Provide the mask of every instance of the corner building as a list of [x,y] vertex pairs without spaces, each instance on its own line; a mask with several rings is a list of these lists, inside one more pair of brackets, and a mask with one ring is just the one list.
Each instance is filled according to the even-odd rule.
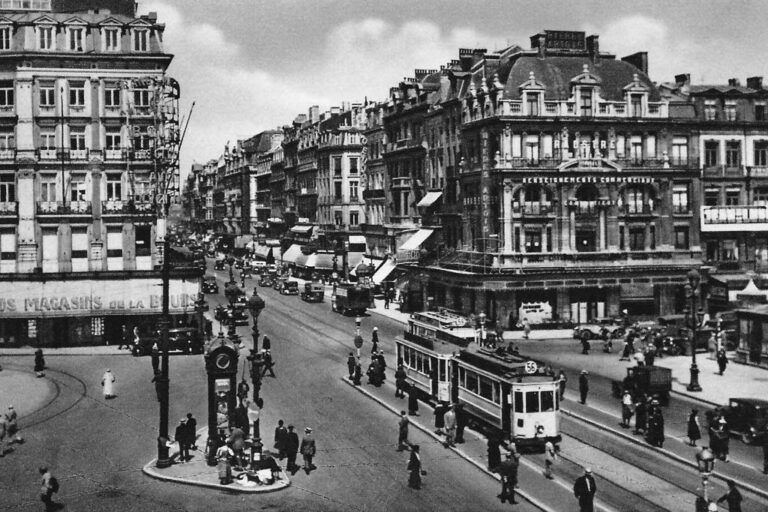
[[[173,57],[162,50],[163,26],[153,13],[138,18],[134,1],[112,0],[77,2],[62,0],[7,0],[0,5],[0,344],[71,345],[117,341],[122,325],[148,333],[160,308],[160,236],[157,227],[154,165],[155,117],[151,80],[162,79]],[[200,279],[176,272],[171,282],[171,311],[177,315],[193,309]]]
[[459,58],[440,70],[439,101],[431,100],[432,107],[460,105],[461,160],[448,173],[450,187],[443,191],[445,205],[458,205],[463,215],[441,215],[444,244],[432,262],[415,266],[431,303],[465,311],[481,312],[509,327],[523,319],[583,322],[599,317],[618,315],[623,308],[636,317],[673,313],[683,308],[685,272],[701,264],[698,218],[700,179],[698,131],[687,109],[665,100],[647,75],[647,55],[642,52],[620,59],[599,50],[598,36],[585,37],[585,33],[546,31],[531,37],[531,49],[513,46],[494,54],[483,49],[460,50]]

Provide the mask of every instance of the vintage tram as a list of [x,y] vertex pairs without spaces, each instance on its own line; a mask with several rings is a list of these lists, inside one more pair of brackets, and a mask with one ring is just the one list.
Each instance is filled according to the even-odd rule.
[[561,438],[559,431],[559,382],[553,375],[546,373],[543,365],[524,357],[482,347],[478,342],[482,336],[473,328],[467,326],[464,318],[444,311],[413,313],[402,336],[396,338],[397,356],[404,366],[411,389],[425,401],[463,404],[472,426],[486,433],[494,432],[516,443],[521,448],[541,449],[548,440],[558,444]]

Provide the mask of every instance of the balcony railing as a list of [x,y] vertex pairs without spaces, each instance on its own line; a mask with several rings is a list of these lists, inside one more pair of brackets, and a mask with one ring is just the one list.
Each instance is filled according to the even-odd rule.
[[45,149],[38,149],[38,158],[41,160],[56,160],[60,158],[60,152],[56,149],[47,148]]
[[147,149],[141,149],[132,151],[131,155],[131,159],[135,161],[146,161],[151,160],[151,150]]
[[549,215],[553,213],[553,207],[552,203],[546,202],[523,202],[522,204],[518,202],[513,202],[513,212],[525,215]]
[[392,178],[392,187],[395,188],[410,188],[411,184],[411,179],[407,177],[401,177],[397,178]]
[[75,201],[67,203],[64,203],[60,201],[37,201],[37,213],[43,215],[91,215],[91,201]]
[[0,149],[0,160],[8,161],[9,160],[15,160],[16,154],[16,149],[14,148],[7,148],[5,149]]
[[14,202],[0,202],[0,216],[16,216],[18,211],[18,202],[12,201]]
[[760,178],[768,178],[768,166],[751,166],[747,168],[749,177]]
[[121,149],[106,149],[104,154],[105,156],[105,160],[123,160],[125,157],[125,152]]
[[513,167],[531,167],[550,168],[554,168],[561,164],[562,160],[555,158],[535,158],[513,157],[506,160],[506,164]]
[[652,215],[655,213],[654,208],[649,204],[645,203],[641,204],[625,203],[621,209],[621,215],[633,216],[634,215],[639,216],[643,216]]
[[72,160],[88,160],[88,149],[69,149],[69,158]]

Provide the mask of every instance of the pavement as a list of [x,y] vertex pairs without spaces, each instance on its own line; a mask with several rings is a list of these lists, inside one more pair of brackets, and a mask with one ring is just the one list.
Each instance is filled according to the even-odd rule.
[[[262,493],[271,492],[283,489],[289,486],[291,482],[287,474],[281,469],[277,479],[271,484],[261,484],[247,479],[243,471],[232,470],[233,482],[227,485],[222,485],[219,480],[217,466],[208,466],[203,450],[199,449],[191,451],[191,460],[181,463],[178,458],[179,454],[178,444],[174,443],[170,450],[172,464],[166,468],[160,468],[156,466],[157,459],[153,459],[142,468],[143,473],[151,477],[161,480],[184,484],[211,488],[241,493]],[[207,429],[198,430],[197,446],[202,447],[207,445]]]
[[13,405],[19,417],[24,417],[37,410],[41,409],[54,400],[58,394],[58,390],[55,384],[47,378],[36,378],[35,372],[6,367],[0,373],[0,413],[4,413],[9,405]]

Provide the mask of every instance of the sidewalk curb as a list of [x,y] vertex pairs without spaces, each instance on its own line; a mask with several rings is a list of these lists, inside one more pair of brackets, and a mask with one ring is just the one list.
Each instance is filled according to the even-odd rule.
[[[128,356],[133,355],[128,351],[121,351],[113,353],[109,352],[81,352],[79,353],[67,351],[67,348],[55,349],[57,348],[46,348],[44,354],[45,357],[75,356]],[[27,349],[21,348],[23,349],[0,349],[0,356],[12,357],[17,356],[34,356],[34,352],[36,349],[31,348]]]
[[[603,431],[609,432],[622,438],[636,445],[650,449],[659,454],[691,468],[698,470],[698,467],[692,462],[678,455],[663,449],[648,444],[634,437],[610,427],[601,424],[580,414],[565,410],[561,408],[560,411],[564,414],[583,422],[593,427]],[[768,490],[763,490],[755,487],[750,484],[736,480],[740,487],[748,490],[754,494],[768,500]],[[712,472],[710,478],[718,478],[722,483],[726,483],[731,477],[722,475],[716,472]]]
[[722,405],[696,396],[695,395],[691,395],[685,392],[672,389],[670,392],[676,395],[687,399],[705,404],[714,408],[717,407],[722,407]]
[[196,480],[177,477],[173,477],[159,473],[154,467],[157,459],[153,459],[142,468],[142,472],[148,476],[160,480],[183,484],[210,488],[239,493],[255,494],[272,492],[284,489],[290,486],[291,482],[287,475],[281,469],[281,473],[284,478],[280,480],[281,484],[274,484],[268,488],[250,488],[228,485],[223,485]]
[[[400,412],[395,408],[366,390],[361,386],[355,385],[347,378],[341,377],[342,382],[355,389],[360,393],[372,399],[398,416]],[[500,481],[501,479],[496,474],[491,472],[485,467],[460,450],[456,447],[449,447],[449,449],[455,452],[462,458],[470,463],[495,480]],[[559,512],[553,509],[542,503],[535,498],[516,488],[515,493],[520,496],[534,506],[545,512]],[[442,443],[442,439],[429,429],[414,421],[410,421],[411,424],[434,439]]]

